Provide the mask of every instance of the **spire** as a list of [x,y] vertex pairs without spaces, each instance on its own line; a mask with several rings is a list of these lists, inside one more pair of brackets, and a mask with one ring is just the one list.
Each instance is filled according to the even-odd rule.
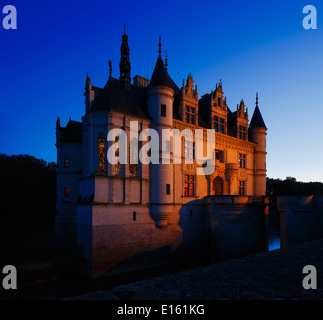
[[125,89],[126,88],[130,88],[130,81],[131,83],[130,73],[131,67],[129,55],[130,50],[128,44],[128,37],[126,33],[125,27],[125,23],[124,25],[124,33],[122,36],[122,42],[120,50],[121,54],[120,63],[119,62],[120,72],[120,79]]
[[86,79],[85,90],[87,91],[92,89],[91,79],[90,78],[88,72],[87,73]]
[[256,92],[256,107],[258,107],[258,92]]
[[112,64],[110,58],[109,60],[109,77],[113,76],[112,75]]
[[256,106],[250,123],[249,128],[249,129],[258,128],[267,128],[264,121],[259,108],[258,105],[258,93],[257,91],[256,98]]
[[162,52],[161,47],[161,36],[159,36],[159,50],[158,51],[160,57]]
[[158,50],[159,55],[153,72],[150,82],[149,86],[151,87],[158,86],[166,86],[171,88],[169,77],[162,58],[161,55],[161,39],[159,36],[159,52]]
[[165,51],[165,56],[166,54],[165,59],[165,66],[167,72],[168,64],[168,60],[167,51]]
[[88,73],[87,71],[86,82],[87,85],[91,83],[91,81]]

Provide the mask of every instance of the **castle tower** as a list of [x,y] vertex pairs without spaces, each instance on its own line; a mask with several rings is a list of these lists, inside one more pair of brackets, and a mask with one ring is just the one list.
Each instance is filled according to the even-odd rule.
[[119,78],[122,84],[125,89],[129,89],[131,80],[130,75],[131,66],[130,62],[129,53],[130,51],[128,43],[128,37],[124,27],[124,33],[122,36],[122,42],[120,50],[121,54],[120,63],[119,62],[120,72],[120,78]]
[[163,163],[162,155],[161,151],[167,149],[171,150],[171,141],[163,141],[162,136],[162,129],[173,129],[173,99],[174,92],[171,87],[168,74],[161,56],[161,43],[159,37],[159,55],[147,91],[147,103],[148,111],[152,120],[151,127],[157,131],[159,136],[159,152],[157,153],[152,152],[151,156],[152,158],[157,157],[159,161],[159,164],[151,164],[151,180],[156,182],[150,184],[150,191],[151,214],[159,228],[168,224],[168,220],[172,213],[172,207],[174,190],[173,181],[173,168],[172,159],[170,159],[169,164]]
[[254,184],[254,196],[262,196],[266,195],[266,141],[267,129],[258,106],[258,92],[256,98],[256,106],[249,126],[249,130],[250,136],[252,141],[256,143],[257,145],[255,149],[254,162],[255,173]]

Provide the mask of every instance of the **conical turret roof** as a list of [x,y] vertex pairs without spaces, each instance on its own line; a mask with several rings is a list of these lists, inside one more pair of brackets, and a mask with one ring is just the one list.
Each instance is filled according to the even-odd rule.
[[149,87],[160,86],[164,86],[171,87],[171,85],[169,81],[169,77],[163,61],[161,55],[159,55],[149,84]]
[[249,129],[258,128],[267,128],[265,124],[259,108],[257,104],[251,120],[249,127]]

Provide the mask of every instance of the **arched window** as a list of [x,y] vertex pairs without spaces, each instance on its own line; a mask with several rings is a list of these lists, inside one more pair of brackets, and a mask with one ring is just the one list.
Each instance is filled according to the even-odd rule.
[[105,139],[103,134],[101,133],[100,132],[98,139],[98,170],[101,171],[105,171]]

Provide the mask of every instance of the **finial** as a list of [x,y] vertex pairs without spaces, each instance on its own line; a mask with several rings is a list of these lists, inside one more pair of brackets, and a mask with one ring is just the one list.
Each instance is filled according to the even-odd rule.
[[219,86],[222,87],[222,79],[220,79]]
[[161,36],[159,36],[159,51],[158,52],[160,56],[162,52],[161,47]]
[[111,77],[112,73],[112,66],[110,58],[109,60],[109,77]]
[[256,107],[258,107],[258,92],[256,92]]
[[56,127],[60,127],[60,118],[58,117],[57,116]]
[[165,51],[165,56],[166,54],[165,59],[165,66],[167,72],[168,63],[168,60],[167,51]]
[[71,121],[71,116],[69,116],[69,121]]
[[85,90],[88,90],[92,88],[91,82],[88,72],[87,73],[86,82],[85,86]]
[[126,23],[124,23],[124,34],[126,34]]

